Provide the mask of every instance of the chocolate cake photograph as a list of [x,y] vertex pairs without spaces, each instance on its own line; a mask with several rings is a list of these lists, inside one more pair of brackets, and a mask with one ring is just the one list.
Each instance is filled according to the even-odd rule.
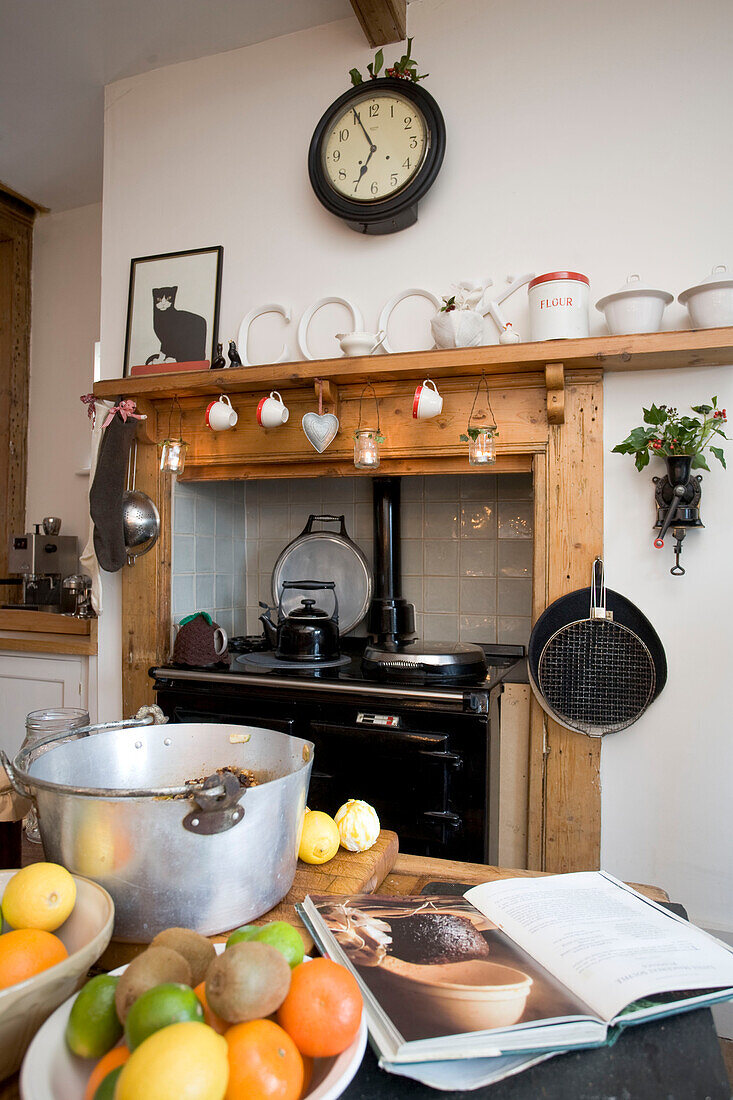
[[368,905],[363,898],[319,903],[318,911],[366,985],[407,1041],[501,1027],[577,1012],[578,1004],[570,999],[556,980],[462,898],[430,897],[412,898],[370,897]]

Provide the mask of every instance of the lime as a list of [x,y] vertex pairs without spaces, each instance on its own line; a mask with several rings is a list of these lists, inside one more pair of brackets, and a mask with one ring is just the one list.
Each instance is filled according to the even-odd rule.
[[284,955],[291,968],[298,966],[304,959],[304,946],[301,936],[293,926],[284,921],[274,921],[260,927],[254,940],[271,945]]
[[245,925],[233,931],[225,943],[227,948],[238,942],[248,942],[256,937],[260,931],[260,926],[254,925]]
[[119,1066],[105,1076],[94,1093],[93,1100],[114,1100],[115,1090],[117,1081],[122,1071],[122,1066]]
[[165,1027],[151,1036],[134,1052],[122,1069],[115,1093],[115,1100],[223,1100],[226,1092],[229,1074],[228,1048],[226,1040],[204,1023],[184,1022]]
[[116,1045],[122,1034],[122,1027],[115,1008],[115,991],[119,978],[104,973],[93,978],[85,984],[75,999],[67,1024],[65,1034],[67,1045],[74,1054],[84,1058],[100,1058]]
[[125,1040],[130,1051],[134,1051],[150,1036],[161,1029],[177,1023],[203,1021],[204,1015],[201,1003],[193,990],[186,985],[175,983],[164,983],[148,990],[136,999],[129,1011],[125,1023]]

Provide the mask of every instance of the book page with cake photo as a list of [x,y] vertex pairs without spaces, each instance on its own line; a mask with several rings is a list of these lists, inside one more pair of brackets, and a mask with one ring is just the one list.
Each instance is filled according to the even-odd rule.
[[534,878],[514,878],[473,887],[464,897],[436,896],[404,897],[361,895],[334,900],[333,896],[309,896],[298,909],[321,951],[353,970],[363,992],[371,1035],[384,1061],[398,1063],[493,1056],[594,1046],[608,1042],[614,1028],[733,997],[733,953],[725,945],[601,871]]

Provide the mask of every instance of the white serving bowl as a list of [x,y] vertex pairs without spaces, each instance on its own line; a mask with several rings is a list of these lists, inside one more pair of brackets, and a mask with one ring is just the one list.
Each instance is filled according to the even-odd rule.
[[[68,958],[33,977],[0,991],[0,1081],[16,1071],[33,1036],[49,1015],[81,986],[89,969],[100,957],[110,941],[114,919],[114,903],[107,891],[91,880],[74,875],[77,891],[76,902],[72,914],[54,934],[60,938],[69,952]],[[16,870],[1,870],[0,875],[0,897]]]
[[627,279],[626,284],[617,291],[602,298],[596,303],[596,309],[604,314],[609,332],[613,335],[659,332],[664,310],[673,300],[673,295],[666,291],[654,288],[642,282],[638,274],[630,274]]
[[[82,1059],[71,1054],[65,1042],[65,1031],[74,998],[70,997],[44,1024],[31,1044],[23,1064],[20,1081],[21,1100],[80,1100],[97,1060]],[[336,1100],[354,1077],[363,1059],[367,1038],[366,1018],[363,1012],[360,1029],[351,1045],[339,1055],[328,1058],[315,1059],[309,1090],[302,1100]],[[218,954],[224,950],[225,944],[215,944]],[[116,975],[127,969],[123,966],[110,972]]]
[[681,292],[678,297],[678,302],[687,307],[693,328],[705,328],[733,326],[733,279],[726,265],[718,265],[712,269],[712,273],[698,284]]

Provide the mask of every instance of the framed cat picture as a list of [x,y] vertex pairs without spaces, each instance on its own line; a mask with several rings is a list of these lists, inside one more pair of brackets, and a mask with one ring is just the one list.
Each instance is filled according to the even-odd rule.
[[218,333],[223,246],[135,258],[131,261],[123,376],[209,369],[215,352]]

